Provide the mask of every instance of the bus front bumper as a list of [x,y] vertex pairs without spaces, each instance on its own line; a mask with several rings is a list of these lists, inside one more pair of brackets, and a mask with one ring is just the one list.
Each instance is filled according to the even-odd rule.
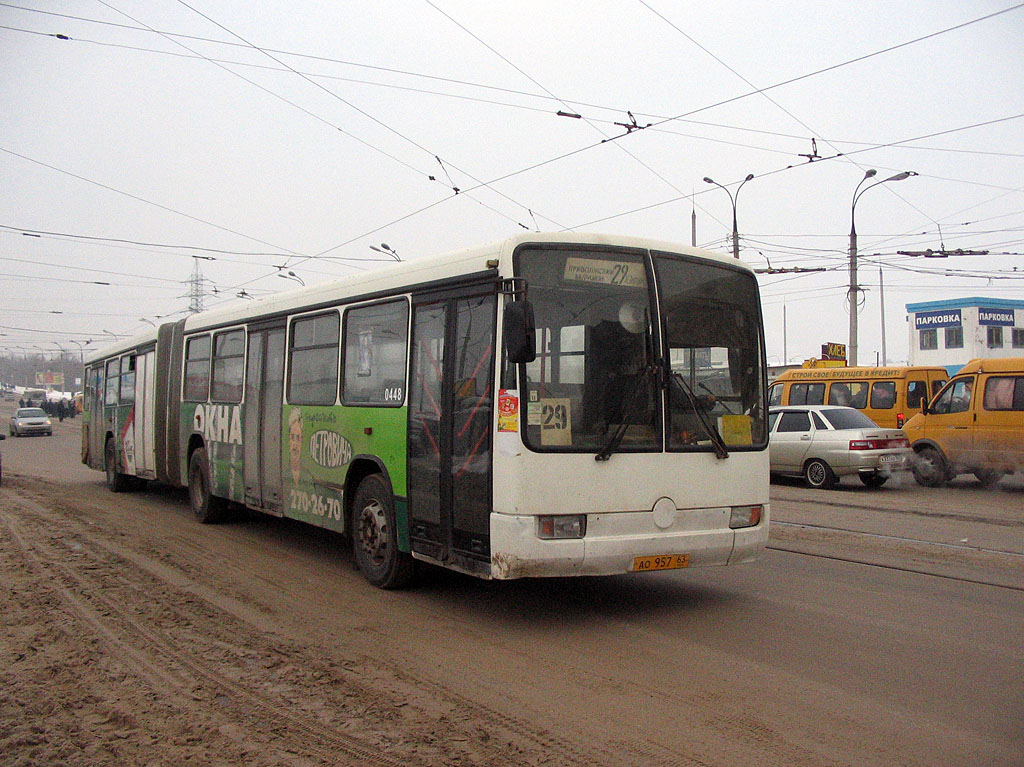
[[491,577],[495,579],[512,579],[526,577],[555,577],[579,575],[611,575],[637,571],[637,558],[681,555],[673,560],[677,565],[685,560],[687,566],[705,566],[739,564],[755,560],[768,541],[769,505],[763,503],[761,521],[755,526],[736,529],[729,529],[730,508],[678,510],[674,521],[666,530],[656,525],[650,511],[588,514],[586,536],[579,539],[542,539],[537,536],[537,516],[491,513]]

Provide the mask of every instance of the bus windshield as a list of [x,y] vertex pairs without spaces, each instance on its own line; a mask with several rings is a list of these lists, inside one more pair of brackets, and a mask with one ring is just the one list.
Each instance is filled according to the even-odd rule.
[[[694,257],[630,249],[592,249],[522,248],[517,254],[517,275],[525,277],[536,320],[538,357],[526,366],[526,380],[520,382],[520,394],[526,404],[525,442],[534,450],[593,451],[603,458],[610,452],[657,451],[712,451],[725,458],[726,449],[763,447],[765,441],[760,314],[756,282],[750,273]],[[661,306],[662,320],[654,323],[654,306]],[[654,274],[658,290],[648,283]]]

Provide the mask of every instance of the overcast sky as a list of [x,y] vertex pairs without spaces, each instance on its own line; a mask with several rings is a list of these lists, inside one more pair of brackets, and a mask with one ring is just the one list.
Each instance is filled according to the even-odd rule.
[[[888,358],[907,360],[906,303],[972,296],[1024,299],[1024,6],[1004,1],[766,2],[697,3],[667,0],[486,3],[455,0],[232,2],[226,0],[21,0],[0,6],[0,350],[73,349],[90,338],[93,346],[187,312],[190,275],[200,255],[207,307],[296,286],[277,266],[311,284],[382,264],[370,246],[386,242],[405,260],[486,243],[527,230],[619,233],[691,243],[691,211],[696,210],[698,246],[731,253],[731,203],[726,191],[703,182],[706,175],[733,191],[751,173],[736,201],[743,259],[756,268],[824,268],[824,273],[761,275],[769,364],[817,356],[822,342],[847,342],[848,247],[853,193],[869,168],[877,181],[907,170],[919,175],[868,190],[855,207],[861,261],[860,362],[873,364],[881,347],[880,270],[884,288]],[[985,250],[989,255],[926,259],[897,252]]]

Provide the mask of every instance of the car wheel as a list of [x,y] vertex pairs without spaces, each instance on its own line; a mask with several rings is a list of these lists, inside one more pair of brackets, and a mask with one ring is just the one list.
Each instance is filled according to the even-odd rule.
[[912,469],[915,479],[920,485],[927,487],[939,487],[946,482],[948,475],[948,468],[945,460],[937,449],[930,447],[923,447],[917,452]]
[[808,461],[804,468],[804,478],[807,485],[812,488],[827,489],[832,488],[835,484],[837,479],[833,471],[827,463],[820,459],[813,459]]
[[410,555],[398,549],[397,528],[392,494],[385,480],[378,474],[371,474],[363,479],[357,488],[353,503],[351,532],[355,557],[362,574],[373,585],[383,589],[397,589],[408,585],[414,574],[414,561]]
[[870,488],[878,488],[884,485],[887,481],[889,477],[878,472],[872,472],[868,473],[860,473],[859,476],[864,485]]
[[997,483],[1002,476],[1002,472],[994,470],[976,470],[973,473],[982,486],[987,487],[992,487]]
[[115,449],[115,445],[113,439],[108,439],[105,448],[105,467],[106,485],[111,492],[118,493],[123,492],[128,489],[128,476],[117,471]]
[[202,523],[207,524],[217,523],[225,519],[227,512],[227,503],[225,499],[213,495],[211,491],[211,484],[206,449],[198,448],[193,453],[189,461],[188,484],[190,504],[195,517]]

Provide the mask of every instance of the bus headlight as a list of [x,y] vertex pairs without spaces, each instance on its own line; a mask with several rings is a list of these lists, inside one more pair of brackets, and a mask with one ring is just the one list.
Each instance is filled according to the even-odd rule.
[[762,505],[747,506],[731,507],[729,527],[733,529],[755,526],[760,522],[762,514]]
[[576,539],[583,538],[586,533],[586,515],[546,515],[537,517],[537,536],[542,539]]

